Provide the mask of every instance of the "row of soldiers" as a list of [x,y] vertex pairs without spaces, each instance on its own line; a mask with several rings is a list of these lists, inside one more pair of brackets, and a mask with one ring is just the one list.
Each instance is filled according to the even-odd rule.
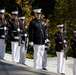
[[28,44],[27,45],[28,41],[27,43],[28,39],[27,30],[28,29],[25,23],[25,16],[21,15],[23,16],[18,17],[18,11],[15,11],[11,12],[12,18],[13,19],[9,20],[6,19],[4,13],[5,15],[5,9],[0,9],[0,58],[3,59],[4,59],[5,52],[6,48],[6,41],[9,34],[11,41],[12,58],[12,61],[15,62],[23,64],[25,63],[25,57],[26,59],[25,55],[26,57],[27,46]]
[[[46,57],[47,58],[45,50],[45,44],[49,43],[48,42],[48,38],[46,34],[47,25],[46,27],[45,23],[44,25],[42,20],[41,17],[41,10],[43,9],[37,9],[33,10],[34,12],[34,14],[35,18],[30,22],[29,27],[29,36],[30,46],[31,44],[34,48],[34,67],[38,69],[42,69],[46,70],[46,65],[45,67],[46,63],[45,65],[46,61]],[[67,43],[66,28],[64,24],[59,24],[58,26],[57,24],[58,31],[56,32],[54,36],[55,44],[55,48],[57,56],[57,73],[62,74],[60,75],[65,75],[65,59],[67,59],[66,54]],[[74,38],[71,39],[70,42],[73,54],[74,62],[74,69],[73,73],[75,73],[72,75],[76,75],[76,63],[75,65],[76,61],[76,31],[74,31]]]
[[[11,38],[11,43],[12,57],[12,61],[15,62],[23,64],[25,64],[26,52],[27,52],[28,38],[27,38],[29,35],[29,43],[32,47],[33,45],[34,53],[34,67],[38,69],[42,69],[46,70],[46,60],[47,56],[45,48],[46,49],[48,49],[47,44],[49,42],[48,37],[46,30],[47,30],[47,26],[41,18],[41,10],[43,9],[35,9],[33,10],[34,14],[34,18],[35,17],[30,23],[28,29],[24,21],[25,17],[23,16],[18,18],[18,11],[15,11],[11,12],[13,18],[8,22],[5,18],[4,15],[5,11],[6,10],[2,9],[0,11],[0,58],[4,59],[4,55],[6,46],[6,40],[7,34],[8,32]],[[63,30],[64,25],[58,25],[57,28],[58,26],[58,31],[54,36],[55,41],[56,45],[55,47],[57,56],[58,57],[57,68],[57,72],[63,74],[61,75],[66,75],[64,74],[65,72],[65,60],[64,56],[65,58],[64,54],[65,54],[64,50],[66,46],[67,41],[64,33]],[[76,55],[76,32],[73,33],[75,34],[73,39],[71,39],[71,46],[73,50],[74,65],[75,65],[76,59],[75,61]],[[76,70],[75,72],[76,66],[74,66],[74,71],[74,75],[76,75]],[[28,31],[28,35],[27,33]]]
[[33,10],[35,18],[30,22],[29,27],[26,26],[25,21],[25,16],[18,17],[18,12],[17,10],[12,12],[11,11],[12,18],[11,20],[7,20],[4,15],[5,14],[5,10],[4,9],[0,9],[0,58],[3,59],[4,59],[5,52],[6,46],[7,35],[9,35],[11,40],[11,44],[12,56],[12,61],[18,63],[23,64],[27,63],[25,62],[26,60],[26,56],[28,44],[28,40],[29,38],[29,43],[32,47],[33,45],[34,53],[34,67],[38,69],[42,69],[46,70],[46,61],[47,57],[46,50],[48,49],[48,45],[47,42],[49,42],[47,33],[47,26],[44,21],[45,20],[41,19],[41,10],[43,9],[37,9]]

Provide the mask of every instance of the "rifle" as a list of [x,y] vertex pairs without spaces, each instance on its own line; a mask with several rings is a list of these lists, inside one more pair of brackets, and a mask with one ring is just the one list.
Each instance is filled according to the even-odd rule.
[[65,57],[67,61],[67,49],[66,51],[67,47],[67,40],[66,31],[67,33],[66,28],[66,22],[65,25],[63,29],[63,43],[64,55],[64,59]]
[[26,34],[25,39],[25,50],[29,49],[28,48],[28,36]]
[[[21,38],[20,26],[19,19],[19,18],[17,20],[17,30],[19,39],[18,42],[19,47],[22,39]],[[18,12],[18,8],[17,6],[17,10]]]
[[18,22],[17,26],[18,38],[19,38],[18,41],[18,45],[20,46],[22,39],[21,35],[21,31],[20,27],[19,20],[18,20],[17,24]]
[[8,27],[4,26],[4,31],[5,39],[5,43],[6,45],[7,35],[7,28]]

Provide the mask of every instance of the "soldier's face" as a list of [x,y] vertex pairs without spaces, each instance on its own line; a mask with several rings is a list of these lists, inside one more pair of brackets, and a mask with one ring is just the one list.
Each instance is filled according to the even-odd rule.
[[4,14],[0,14],[0,18],[4,17]]
[[24,20],[20,20],[20,22],[24,24]]
[[17,16],[16,15],[12,15],[12,17],[16,20],[17,20]]
[[0,14],[0,19],[2,16],[2,14]]
[[37,19],[40,19],[41,17],[41,13],[34,12],[36,13],[34,14]]
[[76,38],[76,33],[74,35]]
[[58,28],[58,31],[62,33],[63,33],[63,28]]

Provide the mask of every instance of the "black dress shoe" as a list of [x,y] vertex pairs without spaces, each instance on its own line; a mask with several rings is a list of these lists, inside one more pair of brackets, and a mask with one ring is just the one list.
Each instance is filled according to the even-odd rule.
[[66,74],[62,73],[60,74],[64,75]]
[[27,65],[23,63],[23,65],[27,66]]
[[45,68],[41,69],[44,70],[48,70]]

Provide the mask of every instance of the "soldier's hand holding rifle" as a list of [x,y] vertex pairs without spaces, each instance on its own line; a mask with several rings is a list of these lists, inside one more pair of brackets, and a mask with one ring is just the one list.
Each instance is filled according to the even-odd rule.
[[32,46],[35,44],[32,42],[28,43]]
[[68,51],[66,51],[67,45],[67,41],[66,40],[62,41],[64,42],[64,58],[68,59],[67,58],[66,52]]
[[64,28],[64,32],[63,39],[64,37],[63,41],[63,45],[64,53],[64,59],[65,57],[67,61],[67,49],[66,51],[67,47],[67,43],[66,39],[67,41],[66,30],[66,24],[65,24]]
[[6,45],[6,40],[7,36],[6,38],[7,32],[7,28],[8,27],[4,26],[4,32],[5,38],[4,42]]

